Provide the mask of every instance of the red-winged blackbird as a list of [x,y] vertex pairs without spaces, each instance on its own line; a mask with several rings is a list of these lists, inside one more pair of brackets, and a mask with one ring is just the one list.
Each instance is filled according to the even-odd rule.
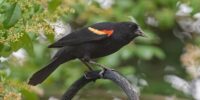
[[52,59],[50,63],[48,65],[37,72],[30,78],[29,83],[29,84],[34,85],[36,85],[44,81],[59,65],[70,60],[78,58],[79,59],[87,65],[92,63],[94,64],[98,64],[94,62],[91,59],[105,56],[113,53],[117,51],[122,47],[127,44],[135,38],[135,37],[144,35],[140,28],[136,23],[130,22],[101,22],[81,29],[73,32],[70,34],[62,38],[49,46],[49,48],[60,48],[60,49],[57,53]]

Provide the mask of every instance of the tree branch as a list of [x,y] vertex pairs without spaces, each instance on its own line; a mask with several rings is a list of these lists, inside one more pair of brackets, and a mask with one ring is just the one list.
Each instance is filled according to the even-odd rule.
[[71,100],[76,94],[80,89],[88,83],[92,81],[94,81],[101,78],[110,80],[112,81],[122,88],[122,89],[126,94],[127,95],[129,100],[139,100],[138,93],[137,95],[136,88],[131,84],[130,84],[128,80],[117,72],[115,71],[109,70],[105,70],[102,77],[101,77],[99,73],[101,72],[99,71],[94,71],[86,73],[87,78],[90,78],[88,79],[87,80],[85,76],[83,76],[72,84],[69,88],[63,95],[61,100]]

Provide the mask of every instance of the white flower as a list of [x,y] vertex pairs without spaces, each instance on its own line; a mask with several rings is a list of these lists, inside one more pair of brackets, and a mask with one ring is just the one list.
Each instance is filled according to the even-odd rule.
[[8,58],[1,56],[0,58],[0,62],[4,62],[8,60]]
[[186,94],[190,94],[189,87],[190,89],[190,86],[188,82],[181,78],[177,76],[173,75],[167,75],[164,77],[165,81],[166,81],[170,83],[171,83],[172,87],[185,93]]
[[26,51],[22,48],[18,50],[17,51],[12,53],[13,56],[19,59],[25,59],[26,55]]
[[192,24],[193,32],[198,33],[200,34],[200,18],[198,19]]
[[57,40],[69,34],[70,34],[71,30],[71,26],[69,24],[62,22],[64,21],[58,20],[54,23],[47,21],[49,20],[44,20],[54,29],[55,35],[55,40]]
[[158,21],[153,17],[149,17],[151,16],[147,17],[146,22],[147,24],[153,26],[157,27],[158,25]]
[[17,59],[17,63],[20,63],[18,64],[23,65],[26,60],[27,54],[25,50],[26,49],[21,48],[15,52],[14,52],[8,57],[10,58],[11,57],[15,57]]
[[60,99],[53,97],[51,97],[47,100],[58,100]]
[[179,9],[176,14],[176,15],[181,16],[185,16],[189,15],[192,11],[192,8],[190,7],[186,4],[183,3],[179,5]]
[[194,99],[196,100],[200,100],[200,77],[196,79],[191,82],[191,90],[190,88],[191,92],[191,93]]
[[100,4],[101,8],[106,9],[112,8],[110,7],[114,4],[114,0],[95,0]]
[[58,20],[57,22],[52,25],[54,29],[55,33],[55,39],[57,40],[63,37],[64,36],[68,35],[71,31],[71,26],[68,24],[63,23],[62,21]]
[[196,19],[200,19],[200,12],[193,15],[195,16],[192,16]]

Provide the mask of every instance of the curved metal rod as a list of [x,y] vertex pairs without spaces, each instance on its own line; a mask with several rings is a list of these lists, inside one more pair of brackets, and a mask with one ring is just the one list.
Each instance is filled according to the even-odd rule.
[[[107,79],[112,81],[118,85],[126,94],[128,98],[128,100],[139,100],[139,97],[137,91],[136,93],[136,89],[134,85],[130,84],[130,82],[124,77],[117,72],[112,70],[105,70],[103,73],[103,74],[102,78],[100,74],[98,74],[102,71],[94,71],[88,72],[83,76],[73,83],[69,88],[63,95],[61,99],[62,100],[71,100],[76,94],[79,90],[87,84],[92,81],[94,81],[98,79]],[[86,75],[87,77],[84,76]]]

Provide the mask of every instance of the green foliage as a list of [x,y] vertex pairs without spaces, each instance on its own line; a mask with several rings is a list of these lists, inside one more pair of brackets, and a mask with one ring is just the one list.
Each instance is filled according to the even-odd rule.
[[32,100],[38,100],[38,96],[32,91],[31,92],[31,87],[29,86],[25,83],[15,81],[7,79],[7,80],[2,81],[1,79],[0,88],[0,99],[5,100],[22,100],[23,97],[23,99]]
[[56,10],[56,8],[60,5],[61,1],[62,0],[50,0],[48,3],[48,10],[52,12]]
[[137,56],[143,59],[148,60],[149,60],[153,58],[154,56],[158,58],[163,59],[165,58],[165,55],[161,49],[157,47],[144,45],[137,45],[139,46],[134,46],[133,50],[135,51],[132,51],[136,54],[134,55],[139,55]]
[[172,10],[166,9],[162,9],[162,10],[156,13],[156,17],[159,21],[160,28],[167,29],[173,28],[175,23],[175,18],[174,20],[175,16],[175,12],[170,11]]
[[193,14],[197,13],[198,12],[199,12],[200,7],[199,7],[198,3],[199,5],[200,1],[198,0],[191,0],[190,5],[192,6],[193,10]]
[[37,95],[36,94],[25,89],[23,89],[20,91],[23,95],[23,99],[26,100],[38,100],[39,99]]
[[21,10],[18,4],[16,3],[12,4],[8,9],[7,11],[6,9],[5,18],[6,18],[3,23],[3,24],[5,28],[9,28],[16,24],[17,22],[21,17]]
[[22,36],[18,39],[21,41],[11,42],[10,45],[11,49],[12,47],[12,51],[16,51],[21,48],[24,48],[28,53],[29,54],[33,54],[33,45],[32,41],[29,36],[25,33],[24,32],[23,36]]

